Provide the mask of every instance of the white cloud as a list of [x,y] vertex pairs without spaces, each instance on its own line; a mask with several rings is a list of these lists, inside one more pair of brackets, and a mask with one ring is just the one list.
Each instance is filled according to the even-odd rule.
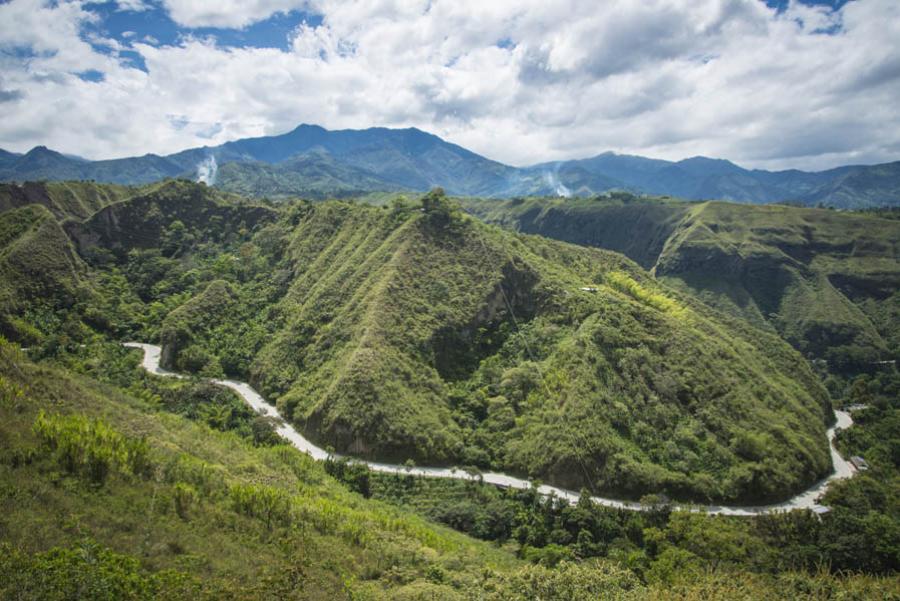
[[[114,53],[125,48],[107,40],[112,56],[96,53],[78,34],[92,14],[79,2],[62,2],[51,8],[33,0],[16,0],[0,6],[0,46],[33,47],[31,58],[0,54],[5,89],[13,89],[28,101],[6,102],[0,126],[0,147],[21,151],[39,143],[84,156],[100,157],[169,152],[241,137],[284,132],[305,121],[329,127],[418,126],[495,159],[515,164],[594,155],[607,149],[676,159],[699,154],[725,157],[747,166],[821,168],[849,162],[875,162],[900,159],[900,5],[892,0],[853,1],[837,12],[795,4],[779,15],[756,0],[656,0],[645,2],[432,0],[315,1],[264,0],[209,3],[166,0],[174,20],[187,25],[243,26],[281,11],[305,7],[324,16],[321,27],[299,26],[288,50],[220,47],[213,41],[185,37],[175,47],[134,42],[130,46],[144,57],[148,74],[120,64]],[[103,71],[104,82],[87,83],[71,74],[89,69]],[[835,36],[812,33],[842,27]]]
[[144,12],[152,8],[151,4],[145,0],[117,0],[116,3],[118,12],[119,11]]
[[203,27],[240,28],[268,18],[277,13],[303,9],[309,3],[305,0],[162,0],[173,20],[180,25],[187,27]]

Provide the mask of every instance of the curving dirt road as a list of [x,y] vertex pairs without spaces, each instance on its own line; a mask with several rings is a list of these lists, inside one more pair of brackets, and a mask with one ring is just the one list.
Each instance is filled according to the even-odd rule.
[[[836,429],[845,429],[853,424],[852,416],[842,411],[835,411],[837,423],[827,431],[834,472],[805,491],[781,503],[756,506],[690,505],[675,505],[677,509],[706,512],[712,514],[739,516],[751,516],[770,512],[797,509],[815,509],[823,507],[816,502],[832,481],[852,477],[856,469],[835,450],[834,443]],[[468,480],[477,480],[503,487],[527,489],[532,486],[531,482],[501,473],[485,472],[477,476],[457,468],[412,467],[353,459],[367,465],[372,471],[424,477],[450,478]],[[263,415],[279,418],[280,424],[275,431],[298,449],[318,460],[325,460],[330,454],[305,438],[280,416],[276,408],[267,402],[247,383],[232,380],[210,379],[213,383],[233,389],[254,409]],[[180,378],[186,377],[160,368],[161,347],[154,345],[128,341],[124,346],[143,350],[142,367],[150,373],[161,376]],[[591,500],[600,505],[638,511],[648,510],[652,507],[637,502],[625,501],[595,496]],[[553,494],[572,503],[578,502],[579,493],[548,485],[542,485],[537,489],[541,494],[548,495]],[[333,453],[333,457],[343,457]]]

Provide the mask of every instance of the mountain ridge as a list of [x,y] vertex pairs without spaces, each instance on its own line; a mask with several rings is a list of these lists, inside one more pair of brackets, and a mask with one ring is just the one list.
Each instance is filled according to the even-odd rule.
[[[88,179],[119,184],[145,184],[171,177],[199,177],[198,169],[213,161],[210,181],[228,191],[259,197],[303,196],[313,198],[396,191],[425,191],[438,185],[454,195],[505,198],[520,196],[592,196],[615,190],[696,200],[716,199],[755,204],[782,202],[850,209],[900,205],[900,161],[873,165],[845,165],[822,171],[746,169],[726,159],[698,156],[672,161],[606,151],[591,157],[515,167],[488,158],[418,128],[393,129],[384,127],[332,130],[305,123],[284,134],[232,140],[219,145],[191,148],[164,156],[154,154],[88,162],[39,145],[22,155],[0,149],[0,181]],[[286,162],[313,151],[328,155],[330,174],[322,178],[322,163]],[[240,164],[224,182],[216,182],[216,170],[230,164]]]

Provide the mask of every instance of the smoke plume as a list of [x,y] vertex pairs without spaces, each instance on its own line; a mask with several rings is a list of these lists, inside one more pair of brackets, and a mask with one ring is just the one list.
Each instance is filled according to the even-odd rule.
[[218,167],[214,156],[209,156],[208,158],[200,162],[197,166],[197,181],[205,183],[210,186],[215,184]]

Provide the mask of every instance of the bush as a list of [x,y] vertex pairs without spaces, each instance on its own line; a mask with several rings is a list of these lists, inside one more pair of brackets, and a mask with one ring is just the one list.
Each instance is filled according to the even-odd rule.
[[152,470],[149,445],[144,439],[130,439],[120,434],[103,421],[90,419],[80,415],[61,416],[57,415],[46,415],[42,409],[33,425],[33,430],[46,452],[53,455],[61,467],[70,473],[79,475],[98,485],[102,485],[112,471],[138,477],[148,477]]

